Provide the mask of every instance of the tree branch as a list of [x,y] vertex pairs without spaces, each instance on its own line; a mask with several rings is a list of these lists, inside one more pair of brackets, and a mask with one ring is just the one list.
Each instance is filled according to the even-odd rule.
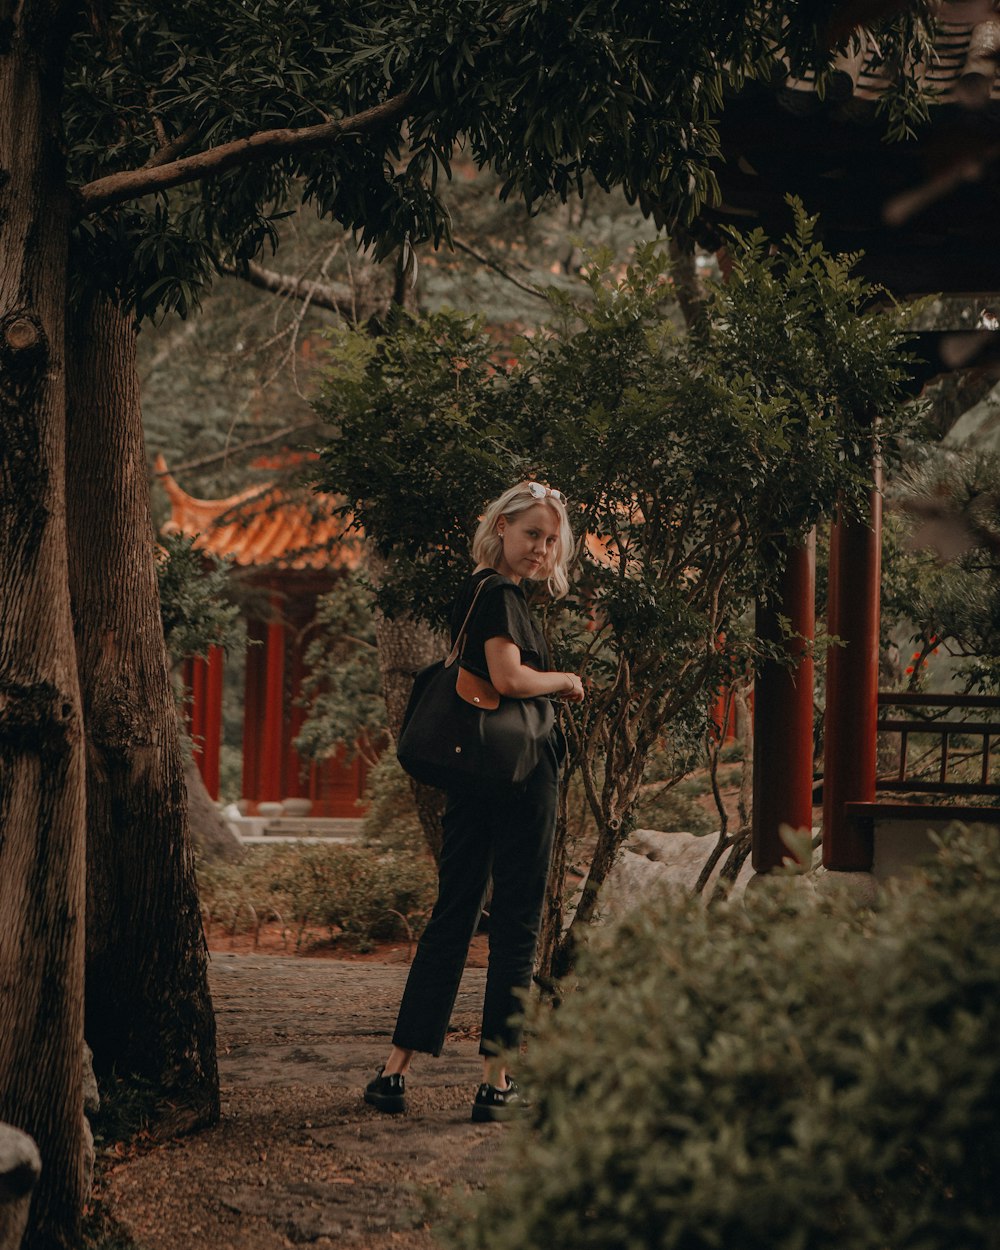
[[523,291],[542,300],[547,300],[547,295],[536,287],[518,279],[498,263],[457,239],[452,239],[453,245],[456,250],[463,252],[482,264],[498,273],[502,277]]
[[173,162],[191,147],[197,137],[198,131],[197,127],[192,124],[173,140],[164,142],[160,148],[156,151],[144,165],[141,169],[146,170],[158,168]]
[[77,189],[77,207],[82,216],[158,191],[215,176],[232,169],[298,152],[331,145],[345,136],[363,134],[404,118],[416,95],[407,91],[349,117],[311,126],[260,131],[245,138],[226,143],[191,156],[104,176]]
[[[241,266],[227,264],[220,267],[222,273],[243,280],[260,289],[282,296],[297,299],[338,314],[351,321],[355,321],[356,301],[349,288],[284,274],[268,269],[252,260]],[[356,316],[359,321],[365,320],[373,312],[384,311],[380,308],[367,309],[367,305],[362,305],[362,312]]]
[[309,421],[286,427],[274,433],[241,443],[234,447],[228,447],[222,451],[174,465],[170,469],[154,470],[154,477],[161,477],[171,473],[202,468],[224,460],[245,450],[250,450],[282,440],[292,435],[323,424],[319,417]]

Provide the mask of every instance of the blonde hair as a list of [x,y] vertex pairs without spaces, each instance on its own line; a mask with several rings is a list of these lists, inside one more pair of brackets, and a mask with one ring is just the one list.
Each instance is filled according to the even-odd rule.
[[487,505],[472,541],[472,557],[478,565],[496,567],[502,551],[502,540],[496,529],[501,518],[511,518],[538,504],[543,504],[553,509],[559,520],[558,535],[551,554],[542,573],[553,598],[562,598],[569,589],[568,566],[575,545],[564,500],[551,494],[540,499],[530,492],[535,483],[524,481],[510,488]]

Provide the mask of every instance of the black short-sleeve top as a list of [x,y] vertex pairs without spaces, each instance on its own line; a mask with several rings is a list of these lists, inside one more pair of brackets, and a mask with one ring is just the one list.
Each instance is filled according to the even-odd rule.
[[463,667],[489,681],[489,675],[484,645],[488,639],[499,636],[511,639],[520,649],[522,664],[540,671],[550,671],[550,659],[544,635],[532,616],[523,590],[519,585],[489,569],[482,569],[469,577],[456,599],[451,620],[452,645],[457,636],[479,584],[490,577],[496,580],[480,592],[467,632],[461,662]]

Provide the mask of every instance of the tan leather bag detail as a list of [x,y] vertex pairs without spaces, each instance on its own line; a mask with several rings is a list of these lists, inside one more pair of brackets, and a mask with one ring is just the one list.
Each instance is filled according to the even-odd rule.
[[460,667],[456,682],[456,691],[463,700],[477,707],[487,710],[496,710],[500,703],[500,696],[491,683],[466,669]]

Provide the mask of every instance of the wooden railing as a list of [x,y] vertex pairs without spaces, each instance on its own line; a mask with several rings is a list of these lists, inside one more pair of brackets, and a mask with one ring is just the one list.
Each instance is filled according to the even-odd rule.
[[[871,832],[876,818],[921,821],[966,820],[1000,824],[1000,784],[993,780],[994,744],[1000,753],[1000,698],[989,696],[884,692],[878,695],[879,715],[877,723],[878,734],[899,734],[899,754],[891,775],[879,775],[876,780],[876,802],[847,802],[846,814]],[[912,740],[919,735],[930,735],[938,740],[936,746],[922,748]]]
[[[926,793],[954,796],[1000,796],[1000,784],[991,781],[991,745],[1000,741],[1000,698],[957,694],[879,693],[878,700],[880,714],[877,724],[879,733],[898,733],[900,737],[900,755],[895,777],[878,777],[875,787],[882,791]],[[949,774],[955,759],[951,746],[951,738],[979,739],[979,749],[973,753],[979,757],[978,777],[972,780],[949,780]],[[911,737],[918,734],[937,736],[940,741],[934,776],[928,776],[926,771],[910,776],[911,754]],[[936,716],[883,716],[882,710],[890,707],[939,709]],[[997,719],[978,720],[962,714],[975,711],[991,714]],[[968,764],[971,755],[963,750],[959,762]]]

